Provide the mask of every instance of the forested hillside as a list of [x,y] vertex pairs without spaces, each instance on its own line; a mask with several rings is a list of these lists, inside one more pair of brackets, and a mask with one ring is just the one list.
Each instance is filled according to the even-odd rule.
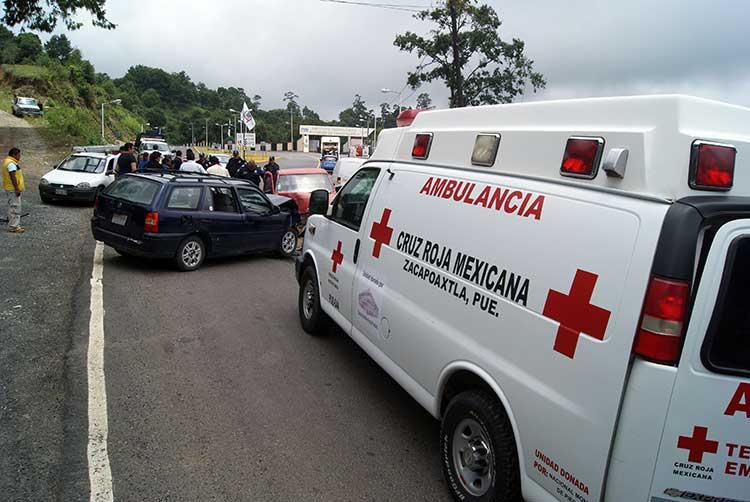
[[[338,120],[326,122],[311,108],[298,103],[298,96],[293,92],[280,90],[277,99],[284,95],[285,108],[266,110],[262,109],[262,97],[240,87],[221,87],[210,90],[205,84],[193,82],[186,72],[169,73],[161,69],[138,65],[131,66],[123,77],[113,79],[106,74],[97,72],[92,64],[73,46],[65,35],[54,35],[44,45],[36,34],[29,33],[16,34],[0,26],[0,108],[9,112],[12,95],[35,97],[44,104],[45,116],[39,125],[47,125],[51,138],[63,142],[100,143],[101,139],[100,105],[121,98],[121,105],[106,105],[105,134],[107,141],[130,139],[148,123],[152,127],[160,127],[171,143],[178,144],[205,140],[207,133],[209,141],[218,142],[221,134],[219,125],[234,121],[229,109],[241,110],[244,101],[253,109],[257,124],[257,141],[286,142],[290,140],[290,118],[294,120],[295,141],[299,123],[359,126],[372,121],[373,113],[357,94],[352,105],[341,112]],[[395,126],[396,108],[385,103],[378,106],[378,115],[383,114],[386,126]]]

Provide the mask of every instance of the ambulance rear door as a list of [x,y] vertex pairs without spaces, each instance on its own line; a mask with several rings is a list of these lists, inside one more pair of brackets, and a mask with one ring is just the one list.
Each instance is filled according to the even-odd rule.
[[706,259],[687,332],[659,452],[651,494],[651,502],[679,500],[750,500],[750,218],[726,223],[717,231]]

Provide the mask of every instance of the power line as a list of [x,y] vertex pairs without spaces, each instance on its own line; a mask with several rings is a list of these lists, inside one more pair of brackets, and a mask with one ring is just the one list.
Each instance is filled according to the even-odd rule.
[[416,5],[396,4],[380,3],[349,0],[319,0],[322,2],[334,3],[350,5],[364,6],[392,10],[416,13],[431,7],[427,5]]

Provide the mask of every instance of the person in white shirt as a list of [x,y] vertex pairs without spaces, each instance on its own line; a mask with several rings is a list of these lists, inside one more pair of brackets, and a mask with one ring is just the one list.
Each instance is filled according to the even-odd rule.
[[228,177],[230,176],[229,171],[224,167],[220,163],[217,157],[211,156],[209,159],[209,166],[207,170],[207,174]]
[[189,148],[186,153],[186,158],[187,160],[180,165],[179,171],[184,172],[193,172],[197,173],[206,174],[206,170],[199,164],[195,160],[195,156],[194,152]]

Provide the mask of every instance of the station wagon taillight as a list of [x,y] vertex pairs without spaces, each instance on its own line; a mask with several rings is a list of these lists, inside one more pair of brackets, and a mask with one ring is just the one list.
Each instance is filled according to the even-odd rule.
[[686,313],[689,296],[689,283],[682,281],[677,281],[653,276],[649,284],[642,311],[640,324],[634,347],[634,352],[639,355],[650,360],[662,363],[676,364],[679,358],[682,344]]
[[604,145],[604,138],[571,137],[567,141],[560,172],[564,176],[588,179],[593,179],[597,174],[601,158]]
[[701,190],[724,191],[731,189],[733,182],[733,178],[736,154],[736,150],[733,146],[702,141],[695,141],[692,146],[691,153],[689,184],[691,188]]
[[418,159],[424,160],[428,157],[431,144],[432,140],[432,134],[426,133],[416,134],[415,138],[412,151],[412,157]]
[[144,231],[152,233],[158,233],[159,229],[159,216],[157,212],[148,212],[145,217],[144,226]]

